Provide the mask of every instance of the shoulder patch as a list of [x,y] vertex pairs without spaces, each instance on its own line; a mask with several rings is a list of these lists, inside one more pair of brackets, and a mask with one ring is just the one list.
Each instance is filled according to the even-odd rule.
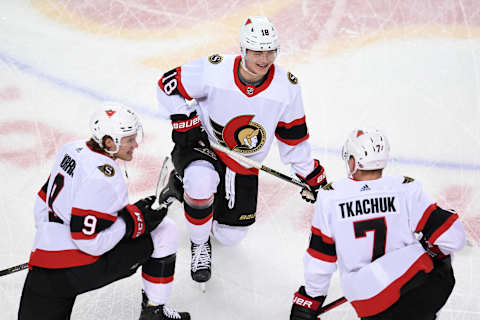
[[414,179],[406,176],[404,176],[404,180],[403,180],[402,184],[410,183],[414,181]]
[[218,63],[222,62],[223,58],[221,55],[217,54],[214,54],[208,57],[208,61],[213,64],[220,64]]
[[288,79],[291,83],[296,85],[297,83],[298,85],[298,81],[297,77],[296,77],[291,73],[289,72],[287,73]]
[[333,185],[332,187],[332,183],[328,183],[328,184],[321,188],[324,190],[330,191],[328,190],[334,190]]
[[106,176],[109,177],[111,177],[115,175],[115,169],[109,164],[105,164],[101,166],[96,167]]

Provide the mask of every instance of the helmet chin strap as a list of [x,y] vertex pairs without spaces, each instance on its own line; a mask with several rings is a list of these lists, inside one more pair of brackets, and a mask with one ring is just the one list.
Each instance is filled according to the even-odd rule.
[[245,60],[245,56],[242,56],[241,62],[241,66],[249,75],[257,77],[258,75],[254,73],[247,69],[249,68],[246,67]]

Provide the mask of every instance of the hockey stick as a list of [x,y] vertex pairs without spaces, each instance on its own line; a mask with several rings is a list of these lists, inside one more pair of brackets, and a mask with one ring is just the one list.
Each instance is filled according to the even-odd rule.
[[319,315],[324,313],[346,302],[348,300],[344,297],[341,297],[326,305],[321,308]]
[[25,269],[28,267],[28,263],[22,263],[24,264],[17,265],[0,271],[0,276],[3,276],[20,271]]
[[231,157],[236,159],[244,163],[277,177],[283,180],[291,183],[301,187],[310,190],[310,187],[306,184],[293,177],[284,174],[261,164],[261,163],[248,158],[234,151],[215,143],[210,142],[210,146],[214,149],[227,154]]
[[166,156],[163,161],[162,165],[157,182],[156,190],[155,194],[156,198],[155,202],[151,205],[152,209],[157,210],[164,206],[168,207],[175,200],[168,198],[165,203],[160,204],[159,201],[160,196],[162,189],[162,187],[166,185],[170,174],[171,170],[173,170],[173,165],[170,165],[171,161],[169,156]]

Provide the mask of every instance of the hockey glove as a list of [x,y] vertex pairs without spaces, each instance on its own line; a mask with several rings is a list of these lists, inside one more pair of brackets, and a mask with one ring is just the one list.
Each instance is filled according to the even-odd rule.
[[155,200],[155,196],[150,196],[134,203],[133,205],[129,204],[118,212],[119,216],[123,218],[126,224],[126,231],[125,238],[130,238],[134,239],[140,236],[146,232],[149,233],[158,226],[167,214],[167,207],[162,207],[156,210],[152,209],[151,207]]
[[309,186],[309,188],[304,187],[300,192],[302,198],[308,202],[314,203],[316,201],[319,188],[325,186],[327,183],[326,176],[324,172],[324,168],[317,159],[314,159],[314,168],[312,172],[305,177],[298,174],[296,174],[298,178]]
[[182,148],[191,148],[197,146],[206,147],[210,147],[208,136],[204,129],[202,128],[200,120],[195,110],[190,115],[180,114],[174,114],[170,116],[172,123],[172,139],[174,143]]
[[217,160],[216,154],[210,149],[210,143],[207,134],[201,125],[201,122],[195,110],[190,115],[180,114],[175,114],[171,115],[172,125],[173,129],[172,134],[172,139],[175,144],[174,148],[171,153],[172,159],[176,172],[182,177],[184,169],[192,162],[196,160],[205,160],[214,164]]
[[301,286],[298,291],[294,295],[293,302],[290,315],[290,320],[316,320],[321,311],[321,307],[325,300],[326,296],[310,297],[306,292],[304,286]]

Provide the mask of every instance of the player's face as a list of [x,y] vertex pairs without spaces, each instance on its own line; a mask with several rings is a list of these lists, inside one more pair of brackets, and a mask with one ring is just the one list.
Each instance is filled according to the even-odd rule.
[[260,78],[264,76],[268,71],[272,64],[273,64],[276,57],[276,50],[264,51],[259,51],[247,50],[245,58],[245,64],[247,68],[250,72],[255,73]]
[[133,159],[133,155],[134,149],[138,148],[137,138],[137,134],[133,134],[133,135],[122,137],[120,141],[119,151],[115,154],[115,157],[125,161],[130,161]]

